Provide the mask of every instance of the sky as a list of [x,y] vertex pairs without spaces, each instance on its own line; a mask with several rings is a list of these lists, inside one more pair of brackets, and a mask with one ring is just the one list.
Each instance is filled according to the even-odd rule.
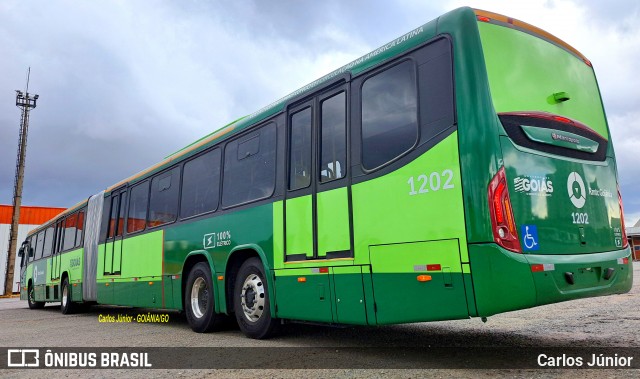
[[11,204],[20,118],[13,90],[25,88],[27,67],[32,67],[29,91],[40,95],[36,109],[31,112],[23,198],[23,205],[68,207],[161,160],[162,158],[235,119],[251,113],[401,35],[457,7],[466,5],[507,15],[538,26],[564,40],[590,58],[597,75],[616,152],[627,227],[640,219],[640,167],[636,153],[640,150],[640,87],[638,64],[640,57],[640,3],[636,0],[546,0],[534,1],[466,0],[431,1],[417,0],[378,1],[366,0],[282,1],[247,0],[225,1],[126,1],[4,0],[0,2],[0,186],[0,204]]

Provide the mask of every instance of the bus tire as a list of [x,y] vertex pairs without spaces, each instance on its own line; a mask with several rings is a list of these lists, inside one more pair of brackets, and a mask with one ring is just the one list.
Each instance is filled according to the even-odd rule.
[[42,309],[46,303],[42,302],[35,301],[35,292],[34,288],[32,284],[30,284],[29,283],[27,301],[28,299],[28,305],[30,309]]
[[190,270],[185,288],[184,301],[184,307],[187,320],[193,331],[200,333],[212,332],[218,325],[220,321],[220,315],[215,313],[214,290],[211,272],[209,266],[204,262],[199,262]]
[[268,286],[263,265],[259,258],[254,257],[249,259],[243,263],[237,275],[234,290],[234,308],[236,319],[241,330],[247,337],[258,339],[263,339],[268,338],[276,332],[278,325],[278,320],[271,317]]
[[73,302],[71,288],[69,284],[68,278],[65,278],[62,284],[61,291],[61,310],[62,314],[72,314],[76,312],[77,308],[77,304]]

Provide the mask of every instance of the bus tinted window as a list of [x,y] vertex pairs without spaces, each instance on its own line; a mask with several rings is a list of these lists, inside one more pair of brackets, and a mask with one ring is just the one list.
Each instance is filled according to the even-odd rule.
[[308,187],[311,182],[311,152],[312,148],[311,141],[312,130],[311,117],[311,109],[310,107],[292,115],[290,125],[290,140],[289,189],[294,190]]
[[418,134],[417,109],[417,96],[414,67],[412,61],[406,61],[381,72],[366,80],[362,87],[362,164],[367,169],[374,169],[390,161],[406,152],[415,144]]
[[84,223],[84,219],[85,211],[83,210],[78,213],[77,223],[76,225],[77,231],[75,245],[77,247],[81,246],[82,242]]
[[43,257],[47,257],[51,255],[52,253],[54,238],[54,233],[55,231],[54,226],[52,226],[46,229],[46,230],[44,242],[43,247]]
[[323,182],[344,177],[346,166],[346,97],[344,91],[326,100],[321,103],[321,146],[320,179]]
[[34,257],[34,259],[38,259],[42,257],[43,256],[43,252],[45,236],[45,231],[40,231],[37,236],[36,251]]
[[127,233],[133,233],[145,229],[147,211],[148,197],[148,186],[149,182],[147,181],[137,185],[131,189],[127,223]]
[[151,189],[149,205],[149,216],[147,224],[150,228],[174,221],[177,218],[178,204],[180,168],[176,167],[168,171],[156,176],[151,180]]
[[115,194],[114,193],[111,197],[111,202],[110,219],[108,227],[108,233],[107,237],[110,238],[114,238],[117,224],[119,197]]
[[274,123],[263,127],[256,132],[228,143],[225,149],[224,174],[222,203],[224,207],[228,207],[263,198],[269,197],[273,192],[275,184],[276,129]]
[[74,248],[76,239],[77,223],[78,218],[78,214],[74,213],[66,219],[64,226],[64,237],[62,250],[66,250]]
[[182,182],[181,207],[180,214],[181,218],[184,218],[216,210],[219,202],[220,164],[221,153],[219,149],[215,149],[188,162],[184,166]]
[[117,236],[122,236],[124,231],[124,220],[125,222],[126,213],[125,213],[127,201],[126,202],[127,196],[127,192],[124,192],[120,194],[120,204],[118,221],[117,232]]

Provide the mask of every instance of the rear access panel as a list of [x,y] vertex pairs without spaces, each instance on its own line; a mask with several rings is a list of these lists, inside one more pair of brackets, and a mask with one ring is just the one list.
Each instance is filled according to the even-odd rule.
[[464,318],[469,317],[465,295],[458,239],[370,246],[370,254],[377,323],[384,324]]

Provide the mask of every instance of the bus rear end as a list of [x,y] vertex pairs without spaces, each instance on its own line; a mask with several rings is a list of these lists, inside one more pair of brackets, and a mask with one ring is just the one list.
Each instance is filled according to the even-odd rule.
[[[497,119],[494,125],[498,136],[496,156],[498,171],[486,187],[492,234],[493,243],[477,246],[470,259],[478,316],[487,316],[499,312],[579,298],[626,292],[631,288],[632,278],[631,258],[625,233],[622,206],[618,185],[615,157],[598,87],[591,63],[575,49],[540,29],[507,17],[475,10],[491,97]],[[487,250],[484,258],[482,248]]]

